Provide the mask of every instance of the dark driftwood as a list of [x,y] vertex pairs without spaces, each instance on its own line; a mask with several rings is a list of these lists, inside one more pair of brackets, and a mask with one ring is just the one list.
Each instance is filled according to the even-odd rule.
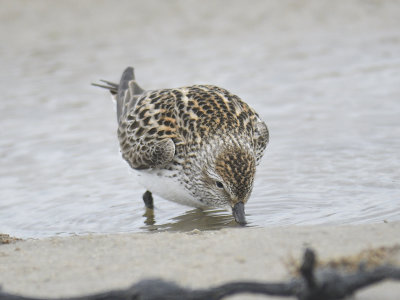
[[[353,294],[358,290],[386,279],[400,280],[400,268],[389,266],[383,266],[370,270],[365,270],[361,268],[356,272],[345,274],[334,269],[315,269],[316,260],[314,252],[310,249],[306,249],[304,256],[302,265],[300,269],[301,277],[292,279],[291,281],[280,283],[232,282],[209,289],[197,290],[186,289],[179,286],[174,283],[156,279],[141,281],[125,290],[116,290],[98,294],[72,298],[60,298],[64,300],[109,300],[113,299],[118,300],[217,300],[232,295],[242,293],[264,294],[265,295],[294,297],[300,300],[334,300],[342,299]],[[9,294],[0,291],[0,300],[44,300],[44,298],[32,298]]]

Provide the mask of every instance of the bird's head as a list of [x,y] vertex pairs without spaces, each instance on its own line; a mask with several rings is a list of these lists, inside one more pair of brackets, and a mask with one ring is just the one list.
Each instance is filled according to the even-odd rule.
[[202,189],[205,193],[206,199],[216,206],[223,207],[231,209],[236,222],[242,225],[246,224],[244,207],[252,191],[255,173],[255,169],[256,163],[254,153],[249,150],[236,145],[232,146],[221,147],[223,148],[209,158],[202,168],[202,181],[203,185]]

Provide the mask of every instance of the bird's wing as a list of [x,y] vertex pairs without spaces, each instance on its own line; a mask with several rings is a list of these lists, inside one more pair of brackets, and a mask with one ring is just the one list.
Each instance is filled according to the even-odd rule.
[[257,166],[260,162],[262,157],[263,157],[267,144],[268,146],[269,138],[269,133],[267,125],[261,120],[258,117],[255,124],[254,141],[256,156],[256,162]]
[[128,139],[121,141],[121,150],[123,158],[127,161],[132,168],[140,170],[144,169],[157,168],[161,168],[170,162],[171,162],[175,154],[175,145],[172,139],[168,138],[164,139],[155,138],[154,140],[146,141],[146,138],[140,138],[134,139]]
[[145,92],[137,83],[135,79],[133,67],[127,67],[123,73],[121,77],[117,92],[116,98],[117,102],[117,116],[119,121],[122,116],[128,112],[134,107],[137,102],[139,97]]
[[147,91],[136,99],[136,103],[133,107],[129,106],[124,107],[127,111],[122,113],[119,123],[118,135],[122,154],[132,168],[137,169],[160,168],[171,162],[175,155],[175,147],[178,140],[177,135],[175,112],[175,99],[171,93],[172,90],[166,89],[165,90]]
[[[170,112],[174,106],[170,103],[173,98],[168,92],[168,90],[153,91],[147,92],[140,87],[135,80],[134,71],[133,67],[127,67],[121,77],[119,84],[108,81],[102,80],[100,85],[95,83],[92,85],[108,89],[116,101],[117,106],[118,128],[118,134],[122,155],[132,168],[139,169],[159,168],[165,165],[171,161],[175,154],[175,144],[172,138],[174,137],[175,131]],[[166,122],[166,118],[171,120]]]

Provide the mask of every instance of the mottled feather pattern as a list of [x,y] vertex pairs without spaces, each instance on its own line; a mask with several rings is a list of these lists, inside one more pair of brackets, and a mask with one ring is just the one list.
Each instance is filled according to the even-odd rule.
[[247,200],[246,195],[250,194],[253,184],[255,168],[255,161],[253,156],[249,152],[242,149],[243,148],[236,147],[232,148],[228,148],[223,152],[218,155],[216,162],[216,170],[219,175],[224,179],[224,182],[234,182],[236,185],[228,186],[232,193],[237,196],[237,199],[233,199],[235,202],[239,201],[239,199],[243,199]]
[[95,84],[108,89],[117,100],[118,134],[122,156],[132,168],[136,170],[148,180],[157,182],[157,184],[147,181],[143,184],[150,185],[155,192],[177,202],[200,207],[236,207],[238,203],[246,203],[252,191],[256,166],[260,161],[269,140],[269,133],[267,127],[254,110],[237,96],[220,87],[209,85],[196,85],[179,88],[144,91],[137,83],[134,77],[133,68],[127,68],[123,74],[119,85],[104,81],[108,86]]
[[[206,141],[209,137],[221,131],[224,135],[228,132],[249,135],[250,139],[255,135],[254,129],[259,119],[258,115],[245,103],[238,97],[219,87],[204,85],[196,85],[177,89],[166,89],[146,92],[140,96],[134,109],[128,110],[121,116],[120,123],[119,137],[122,151],[125,158],[129,160],[131,167],[138,169],[149,168],[157,166],[146,156],[142,159],[135,157],[135,153],[143,154],[160,141],[166,139],[171,139],[177,147],[185,146],[190,148],[192,143],[198,146]],[[261,133],[260,138],[255,140],[254,146],[257,154],[257,162],[260,160],[268,141],[265,137],[269,130]],[[124,104],[129,108],[129,101]]]

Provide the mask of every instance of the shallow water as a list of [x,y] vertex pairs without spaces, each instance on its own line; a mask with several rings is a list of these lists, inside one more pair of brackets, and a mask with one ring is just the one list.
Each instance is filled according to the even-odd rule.
[[170,230],[216,229],[235,225],[227,212],[219,210],[202,211],[178,205],[155,197],[155,216],[146,215],[141,198],[144,189],[134,182],[127,165],[120,157],[116,135],[116,116],[107,93],[89,85],[100,78],[117,81],[126,65],[134,65],[139,83],[149,89],[204,83],[219,85],[237,94],[256,109],[269,126],[272,139],[257,173],[254,190],[246,209],[249,226],[274,226],[292,224],[354,224],[400,220],[400,18],[400,5],[395,1],[340,1],[335,3],[318,1],[252,1],[251,6],[241,1],[149,1],[145,2],[119,1],[117,6],[112,1],[3,1],[0,13],[0,75],[2,91],[0,114],[0,232],[25,237],[94,233]]

